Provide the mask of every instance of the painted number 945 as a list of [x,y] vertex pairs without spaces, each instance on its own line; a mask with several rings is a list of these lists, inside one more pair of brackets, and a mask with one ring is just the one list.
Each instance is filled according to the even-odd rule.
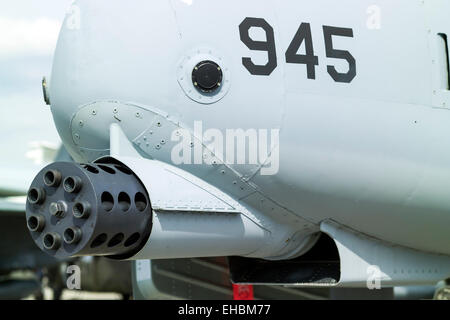
[[[239,26],[240,36],[242,42],[251,50],[262,51],[266,51],[269,59],[265,65],[255,65],[250,57],[242,57],[243,66],[253,75],[259,75],[268,76],[274,71],[277,66],[277,61],[274,32],[272,27],[263,18],[254,18],[246,17]],[[315,69],[319,64],[318,56],[314,55],[314,50],[310,23],[302,23],[293,38],[285,54],[287,63],[305,64],[307,69],[307,79],[316,79],[316,74]],[[344,59],[349,65],[348,71],[344,73],[338,72],[334,66],[328,65],[327,70],[332,79],[336,82],[345,83],[351,83],[356,75],[356,61],[350,52],[343,50],[338,50],[333,47],[333,36],[349,37],[353,37],[353,30],[349,28],[343,28],[328,26],[323,26],[323,31],[326,53],[327,58]],[[250,38],[249,31],[253,27],[263,29],[266,34],[266,41],[256,41]],[[303,42],[305,46],[305,54],[297,54],[298,51]]]

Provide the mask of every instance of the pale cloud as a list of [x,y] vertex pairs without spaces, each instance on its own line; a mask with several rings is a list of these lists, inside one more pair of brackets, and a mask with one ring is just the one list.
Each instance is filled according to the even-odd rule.
[[4,58],[13,56],[17,58],[17,56],[33,56],[52,55],[55,47],[61,26],[61,21],[47,18],[39,18],[31,20],[23,19],[16,19],[0,17],[0,57]]
[[41,82],[42,76],[51,76],[52,59],[61,25],[72,0],[41,0],[37,1],[23,0],[0,0],[0,188],[26,190],[36,174],[42,167],[41,163],[48,159],[54,148],[61,143],[53,121],[50,109],[43,101]]

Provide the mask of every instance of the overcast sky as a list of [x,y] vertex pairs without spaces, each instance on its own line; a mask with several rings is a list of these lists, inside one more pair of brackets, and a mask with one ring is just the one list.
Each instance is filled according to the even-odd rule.
[[60,28],[66,12],[74,0],[0,0],[0,180],[5,179],[5,169],[14,170],[35,170],[40,167],[24,155],[30,152],[30,142],[47,142],[59,144],[59,139],[53,124],[49,107],[44,104],[42,96],[41,83],[42,76],[49,76],[51,72],[52,58]]

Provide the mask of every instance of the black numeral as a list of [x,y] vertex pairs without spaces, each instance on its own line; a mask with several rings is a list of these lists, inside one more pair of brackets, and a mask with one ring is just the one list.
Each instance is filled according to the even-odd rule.
[[[267,51],[268,55],[268,61],[266,65],[255,65],[249,57],[243,57],[242,62],[245,68],[253,75],[265,75],[267,76],[271,74],[277,66],[277,61],[275,43],[273,28],[262,18],[246,18],[239,26],[241,40],[250,50],[263,51]],[[262,28],[266,34],[266,41],[256,41],[250,38],[249,33],[249,29],[253,27]]]
[[349,83],[355,78],[356,74],[356,61],[352,55],[347,51],[334,49],[333,47],[332,36],[336,36],[353,37],[353,30],[348,28],[342,28],[327,26],[323,26],[324,38],[325,38],[326,56],[329,58],[333,58],[346,60],[349,65],[349,69],[347,73],[341,73],[337,72],[334,66],[327,65],[327,70],[330,75],[336,82]]
[[[262,51],[266,51],[268,55],[268,62],[264,65],[255,65],[250,57],[242,57],[242,62],[245,68],[253,75],[263,75],[268,76],[274,71],[277,66],[277,61],[275,41],[273,28],[262,18],[251,18],[247,17],[239,26],[240,36],[242,42],[251,50]],[[319,64],[318,56],[314,55],[314,49],[310,23],[302,23],[296,33],[287,50],[285,55],[287,63],[305,64],[307,68],[307,79],[316,79],[316,68]],[[343,28],[328,26],[323,26],[326,54],[327,58],[341,59],[347,61],[349,68],[346,73],[341,73],[336,70],[335,66],[327,65],[327,70],[329,74],[335,82],[348,83],[352,82],[356,75],[356,61],[352,54],[348,51],[333,48],[333,36],[349,37],[353,38],[353,30],[349,28]],[[256,41],[250,38],[249,31],[252,27],[260,28],[264,30],[266,34],[266,41]],[[305,47],[305,54],[299,54],[298,52],[303,43]]]
[[[313,43],[312,38],[310,24],[308,23],[302,23],[299,28],[293,39],[286,52],[286,63],[306,64],[307,68],[307,75],[308,79],[315,79],[315,66],[319,65],[318,57],[314,55]],[[303,42],[305,43],[305,49],[306,53],[305,55],[297,54],[298,51]]]

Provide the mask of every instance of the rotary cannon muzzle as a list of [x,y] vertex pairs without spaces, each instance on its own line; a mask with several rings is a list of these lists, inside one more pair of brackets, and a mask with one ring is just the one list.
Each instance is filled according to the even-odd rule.
[[35,243],[44,251],[53,256],[59,258],[90,255],[97,256],[107,256],[124,259],[133,256],[144,246],[150,235],[152,224],[152,211],[150,201],[146,190],[140,181],[128,167],[118,163],[79,164],[68,162],[57,162],[46,167],[37,175],[29,189],[26,210],[27,226]]

